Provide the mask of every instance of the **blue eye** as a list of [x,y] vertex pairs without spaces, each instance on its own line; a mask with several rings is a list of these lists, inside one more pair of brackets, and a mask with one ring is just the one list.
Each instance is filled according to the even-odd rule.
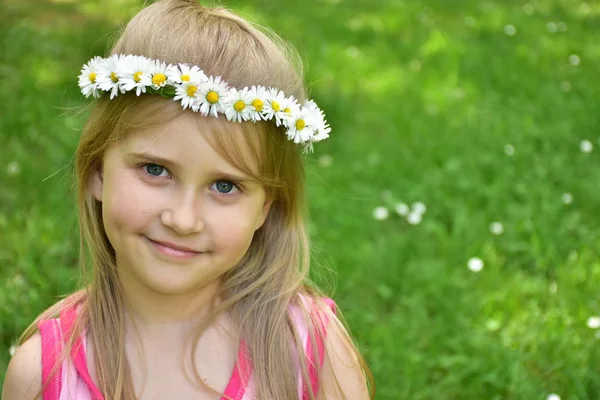
[[163,167],[157,164],[151,163],[149,163],[144,165],[144,169],[147,174],[152,176],[159,177],[166,169]]
[[237,186],[233,183],[228,181],[220,180],[222,181],[216,181],[213,185],[219,193],[227,195],[231,195],[231,194],[235,193],[236,190],[239,190]]

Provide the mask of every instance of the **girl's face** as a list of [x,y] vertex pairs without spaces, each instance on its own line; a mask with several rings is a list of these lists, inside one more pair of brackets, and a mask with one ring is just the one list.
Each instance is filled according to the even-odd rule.
[[203,137],[202,130],[207,129],[199,116],[192,113],[183,113],[169,122],[133,133],[108,148],[103,158],[103,168],[94,175],[90,183],[92,193],[96,199],[102,202],[103,222],[108,237],[115,251],[120,279],[132,280],[154,291],[165,294],[183,294],[192,292],[212,283],[238,263],[250,246],[254,232],[262,226],[269,211],[270,203],[262,186],[219,156]]

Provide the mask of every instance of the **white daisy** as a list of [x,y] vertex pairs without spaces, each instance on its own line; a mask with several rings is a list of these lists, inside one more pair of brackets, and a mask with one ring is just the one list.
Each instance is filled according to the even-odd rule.
[[290,112],[291,116],[285,121],[285,125],[287,128],[287,135],[289,139],[294,141],[294,143],[301,143],[312,142],[314,138],[314,135],[317,131],[321,120],[320,116],[316,110],[305,107],[297,108],[293,107]]
[[306,107],[316,112],[319,116],[319,120],[317,123],[317,130],[314,136],[313,140],[316,142],[327,139],[331,130],[331,129],[325,118],[324,112],[321,110],[313,100],[309,100],[305,102],[305,107]]
[[175,85],[176,89],[175,94],[174,101],[181,101],[182,106],[184,110],[189,107],[194,111],[198,111],[200,106],[199,103],[200,89],[199,83],[189,82],[185,82],[180,85]]
[[146,92],[146,87],[152,85],[151,74],[151,60],[143,56],[136,56],[128,55],[120,59],[118,74],[121,86],[125,91],[129,91],[135,88],[137,96]]
[[240,90],[234,88],[230,88],[223,101],[226,118],[230,121],[235,122],[247,121],[253,117],[253,111],[251,107],[252,98],[247,87]]
[[117,92],[125,93],[125,90],[120,86],[120,82],[117,70],[122,56],[114,54],[105,59],[101,66],[96,79],[98,83],[98,87],[102,90],[110,93],[110,99],[112,99],[119,94]]
[[214,117],[218,117],[218,113],[224,113],[224,101],[229,89],[227,83],[221,80],[220,76],[215,77],[211,76],[206,82],[199,85],[200,89],[200,94],[197,101],[200,112],[203,116],[213,115]]
[[271,120],[275,117],[276,126],[282,125],[290,117],[289,112],[292,108],[299,107],[294,96],[286,97],[283,92],[274,88],[270,88],[266,94],[266,101],[263,106],[263,118],[266,120]]
[[151,63],[151,68],[150,72],[151,78],[151,87],[157,90],[167,85],[168,84],[167,69],[167,65],[164,61],[154,60]]
[[189,65],[185,64],[178,64],[178,66],[172,65],[167,66],[167,76],[170,84],[177,83],[181,84],[187,82],[199,83],[208,81],[208,77],[206,75],[199,67],[195,66],[190,67]]
[[92,58],[88,63],[84,65],[79,76],[79,87],[81,88],[82,94],[86,97],[92,95],[97,98],[101,96],[100,95],[97,77],[103,63],[104,63],[104,59],[97,56]]
[[267,97],[267,89],[262,86],[252,86],[249,91],[250,103],[250,108],[252,112],[251,119],[254,121],[259,121],[263,119],[267,120],[266,119],[263,113]]

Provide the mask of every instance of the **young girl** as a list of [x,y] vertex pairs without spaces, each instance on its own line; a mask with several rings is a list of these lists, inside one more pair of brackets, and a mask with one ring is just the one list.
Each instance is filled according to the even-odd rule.
[[84,95],[97,97],[76,152],[82,266],[90,268],[91,283],[48,309],[27,329],[6,373],[2,400],[123,399],[368,399],[368,368],[335,313],[334,303],[308,284],[309,247],[304,216],[304,178],[300,152],[327,138],[330,130],[318,105],[306,98],[297,56],[274,35],[267,34],[224,8],[205,8],[193,0],[160,0],[142,10],[129,23],[107,58],[94,57],[83,69],[78,81]]

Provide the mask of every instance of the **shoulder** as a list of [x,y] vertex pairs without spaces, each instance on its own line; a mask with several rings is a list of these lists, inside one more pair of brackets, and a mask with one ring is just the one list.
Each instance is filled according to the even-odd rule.
[[339,320],[334,315],[329,322],[327,328],[327,333],[325,343],[325,355],[323,361],[321,372],[321,381],[318,399],[330,399],[363,400],[370,399],[369,392],[366,382],[367,381],[363,367],[364,362],[357,349],[350,339],[350,337]]
[[1,400],[25,400],[36,399],[42,388],[42,350],[41,337],[40,333],[36,333],[18,348],[9,363],[4,382]]

